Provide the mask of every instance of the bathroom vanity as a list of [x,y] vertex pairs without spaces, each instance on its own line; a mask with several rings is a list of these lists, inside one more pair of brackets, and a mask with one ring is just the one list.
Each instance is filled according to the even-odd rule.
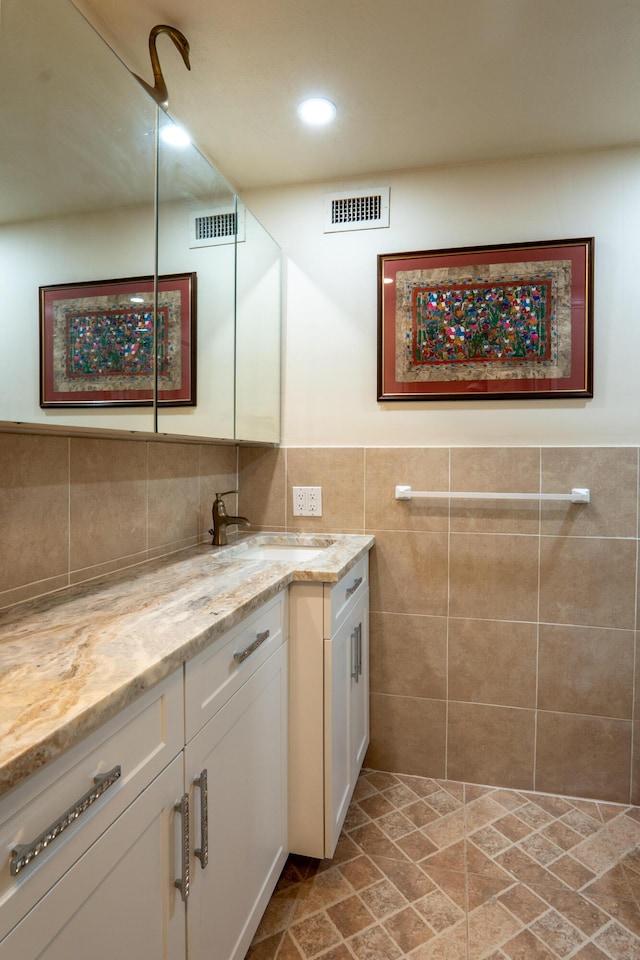
[[[332,854],[368,740],[367,640],[368,552],[374,540],[366,535],[337,537],[309,561],[248,559],[247,549],[267,540],[263,534],[231,548],[202,547],[36,601],[0,612],[0,694],[3,704],[3,734],[0,750],[0,960],[69,960],[78,954],[78,944],[90,944],[91,957],[182,958],[243,960],[289,851]],[[315,797],[305,816],[306,797]]]

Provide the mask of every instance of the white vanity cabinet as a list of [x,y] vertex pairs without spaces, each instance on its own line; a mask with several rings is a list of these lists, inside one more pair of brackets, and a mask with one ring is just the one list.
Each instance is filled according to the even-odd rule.
[[182,821],[173,808],[183,795],[183,680],[182,669],[135,702],[77,746],[48,765],[0,801],[0,846],[4,859],[0,883],[0,960],[72,960],[84,954],[102,960],[118,956],[134,957],[138,960],[183,960],[185,953],[185,910],[175,879],[180,878]]
[[288,691],[287,634],[287,595],[281,593],[218,643],[186,665],[186,720],[188,741],[185,750],[186,787],[191,793],[193,848],[190,895],[188,903],[188,955],[191,960],[243,960],[287,858],[287,695]]
[[112,960],[113,956],[142,960],[243,960],[287,857],[287,726],[288,722],[287,595],[284,590],[95,732],[15,788],[0,803],[0,960]]
[[369,741],[369,682],[368,659],[369,616],[368,557],[366,553],[337,584],[297,582],[290,586],[290,684],[289,845],[291,852],[319,858],[333,855]]

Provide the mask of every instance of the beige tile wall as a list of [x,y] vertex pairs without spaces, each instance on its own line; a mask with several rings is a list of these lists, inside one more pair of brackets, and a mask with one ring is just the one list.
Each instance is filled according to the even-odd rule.
[[[0,434],[0,607],[197,543],[210,527],[213,493],[235,488],[239,464],[240,496],[227,498],[228,509],[246,514],[257,529],[371,532],[377,537],[371,564],[371,696],[372,742],[366,762],[377,769],[640,803],[640,724],[638,448],[488,449],[239,448],[204,444]],[[418,489],[564,492],[574,486],[590,486],[592,504],[435,501],[396,502],[392,490],[401,481]],[[293,485],[322,485],[324,514],[321,518],[293,519],[291,507]]]
[[[113,439],[0,434],[0,607],[32,597],[198,543],[211,525],[211,507],[215,492],[237,488],[237,449],[232,446]],[[227,498],[229,513],[236,509],[236,496]]]
[[[640,804],[640,701],[638,525],[638,448],[632,448],[344,449],[338,448],[240,449],[240,510],[260,527],[288,530],[369,532],[377,537],[371,563],[371,699],[372,739],[366,763],[377,769]],[[590,505],[544,502],[394,500],[395,484],[410,483],[417,490],[567,492],[575,485],[591,488]],[[291,512],[293,485],[322,485],[323,518],[293,519]]]

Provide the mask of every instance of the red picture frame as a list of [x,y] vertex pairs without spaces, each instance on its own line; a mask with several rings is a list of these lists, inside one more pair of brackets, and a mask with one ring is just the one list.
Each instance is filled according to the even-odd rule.
[[[196,273],[158,276],[156,289],[153,276],[42,286],[39,290],[40,314],[40,407],[152,406],[157,385],[157,403],[162,406],[196,406]],[[157,384],[154,360],[157,355]]]
[[378,400],[471,400],[589,398],[593,396],[593,297],[594,237],[378,255]]

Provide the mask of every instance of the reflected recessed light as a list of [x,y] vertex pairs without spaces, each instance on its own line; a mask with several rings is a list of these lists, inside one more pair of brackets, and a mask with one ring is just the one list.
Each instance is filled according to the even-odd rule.
[[387,284],[394,283],[393,278],[387,277],[384,278],[384,283]]
[[177,147],[185,147],[191,144],[191,139],[188,133],[181,127],[174,124],[165,124],[160,131],[160,137],[166,144]]
[[336,117],[337,111],[335,104],[327,99],[323,98],[309,98],[302,101],[298,106],[297,111],[300,118],[306,123],[314,125],[323,125],[329,123]]
[[131,296],[130,298],[130,302],[133,303],[139,304],[140,303],[145,303],[145,298],[140,296]]

